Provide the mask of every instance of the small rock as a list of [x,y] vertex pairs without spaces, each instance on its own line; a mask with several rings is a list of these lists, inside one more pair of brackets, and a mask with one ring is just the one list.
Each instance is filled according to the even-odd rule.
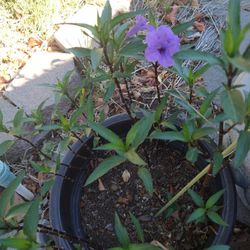
[[147,222],[152,221],[152,216],[148,215],[143,215],[138,218],[138,219],[143,222]]
[[125,183],[128,182],[131,176],[128,170],[124,170],[123,175],[122,173],[122,178]]
[[110,223],[109,225],[108,223],[105,227],[106,230],[112,232],[114,231],[113,225]]
[[242,230],[239,228],[234,228],[234,233],[236,233],[236,234],[241,232]]
[[114,190],[114,192],[118,190],[118,186],[116,184],[112,184],[110,188],[113,192]]

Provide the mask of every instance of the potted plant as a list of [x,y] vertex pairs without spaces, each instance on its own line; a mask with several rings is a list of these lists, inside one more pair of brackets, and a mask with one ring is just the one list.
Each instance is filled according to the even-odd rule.
[[[64,159],[59,172],[61,176],[73,178],[73,182],[57,176],[51,195],[51,218],[53,226],[60,231],[67,231],[82,239],[87,249],[105,249],[115,245],[115,232],[121,247],[116,249],[156,249],[162,246],[180,249],[199,249],[213,245],[225,245],[229,243],[234,223],[236,212],[234,183],[228,166],[231,158],[235,153],[234,166],[240,166],[248,151],[244,146],[248,136],[248,94],[244,97],[237,86],[232,85],[233,79],[240,70],[250,71],[247,59],[248,49],[242,55],[238,52],[240,44],[249,28],[240,29],[239,18],[239,2],[230,0],[227,28],[222,33],[222,54],[220,58],[205,52],[181,48],[179,35],[190,23],[180,24],[171,29],[167,26],[150,23],[139,13],[131,13],[123,14],[112,19],[110,6],[108,1],[95,27],[84,24],[75,24],[92,31],[92,37],[100,46],[94,49],[80,48],[70,48],[71,52],[90,63],[92,76],[86,74],[86,80],[93,85],[84,87],[89,91],[86,114],[86,127],[93,131],[75,143]],[[151,63],[154,76],[154,84],[157,100],[154,110],[139,109],[133,106],[133,99],[129,81],[138,61],[144,59]],[[117,90],[126,114],[114,116],[101,123],[96,121],[93,114],[92,94],[96,81],[105,89],[104,100],[108,100]],[[220,65],[227,77],[227,82],[214,91],[210,92],[204,88],[196,85],[196,80],[213,64]],[[188,91],[177,90],[173,87],[163,92],[160,91],[159,73],[165,68],[179,75],[186,84]],[[238,140],[225,148],[223,142],[224,136],[239,123],[245,123],[245,130],[241,131]],[[196,71],[182,63],[185,59],[206,62]],[[72,243],[63,239],[58,239],[57,245],[72,249]],[[220,97],[221,107],[218,111],[211,106],[216,96]],[[136,15],[136,23],[131,29],[125,20]],[[147,200],[146,204],[152,208],[138,210],[136,203],[143,207],[143,199]],[[117,211],[114,225],[109,217]],[[190,230],[197,231],[201,230],[200,234],[188,235]],[[130,243],[128,231],[135,242],[144,242],[135,244]],[[218,142],[213,142],[210,138],[218,135]],[[123,226],[119,216],[122,217],[128,229]],[[182,225],[174,229],[169,224]],[[146,226],[147,233],[145,237],[142,230]],[[144,186],[144,191],[140,191],[142,182]],[[154,232],[156,223],[159,231]],[[177,165],[182,167],[176,172]],[[191,208],[190,215],[185,213]],[[188,181],[185,176],[191,174]],[[155,245],[149,245],[151,240]],[[150,242],[144,244],[145,239]]]

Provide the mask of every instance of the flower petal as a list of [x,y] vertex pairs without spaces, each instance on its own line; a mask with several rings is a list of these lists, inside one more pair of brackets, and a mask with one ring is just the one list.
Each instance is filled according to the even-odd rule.
[[150,48],[151,47],[147,47],[145,50],[145,56],[146,60],[150,62],[154,62],[158,61],[158,60],[160,56],[160,54],[158,50]]

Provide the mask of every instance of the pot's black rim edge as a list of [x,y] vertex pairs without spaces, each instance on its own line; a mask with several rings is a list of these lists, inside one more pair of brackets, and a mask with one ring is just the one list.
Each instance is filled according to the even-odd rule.
[[[230,168],[225,168],[220,174],[221,181],[223,186],[225,185],[230,188],[225,189],[224,198],[224,204],[226,204],[223,208],[223,217],[226,216],[225,221],[230,222],[228,227],[219,226],[219,232],[215,238],[214,237],[213,245],[224,244],[228,244],[231,238],[232,233],[232,229],[236,219],[236,210],[237,206],[236,201],[236,192],[234,183]],[[60,204],[61,190],[63,183],[63,178],[57,176],[54,184],[51,191],[51,195],[49,207],[54,209],[49,209],[50,214],[50,218],[52,227],[60,231],[64,231],[63,230],[62,220],[60,212]],[[106,119],[103,125],[108,127],[117,124],[130,121],[129,115],[125,114],[119,114]],[[66,240],[56,236],[55,240],[58,245],[66,247],[65,249],[72,249],[72,245]],[[78,141],[74,144],[72,148],[76,153],[81,147],[85,143],[90,139],[82,136],[82,142]],[[74,157],[73,153],[69,151],[63,160],[62,164],[68,164]],[[67,167],[65,165],[61,165],[59,172],[60,175],[64,176],[67,171]],[[211,150],[212,145],[207,148]],[[229,230],[227,229],[232,228]]]

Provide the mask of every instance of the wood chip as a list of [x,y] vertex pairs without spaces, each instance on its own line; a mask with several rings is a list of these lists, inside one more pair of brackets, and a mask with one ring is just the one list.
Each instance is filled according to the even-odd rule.
[[102,179],[98,179],[98,190],[101,191],[105,191],[106,189],[102,181],[100,180]]
[[125,183],[127,183],[129,180],[131,176],[131,175],[128,170],[124,170],[124,172],[122,174],[122,178]]

